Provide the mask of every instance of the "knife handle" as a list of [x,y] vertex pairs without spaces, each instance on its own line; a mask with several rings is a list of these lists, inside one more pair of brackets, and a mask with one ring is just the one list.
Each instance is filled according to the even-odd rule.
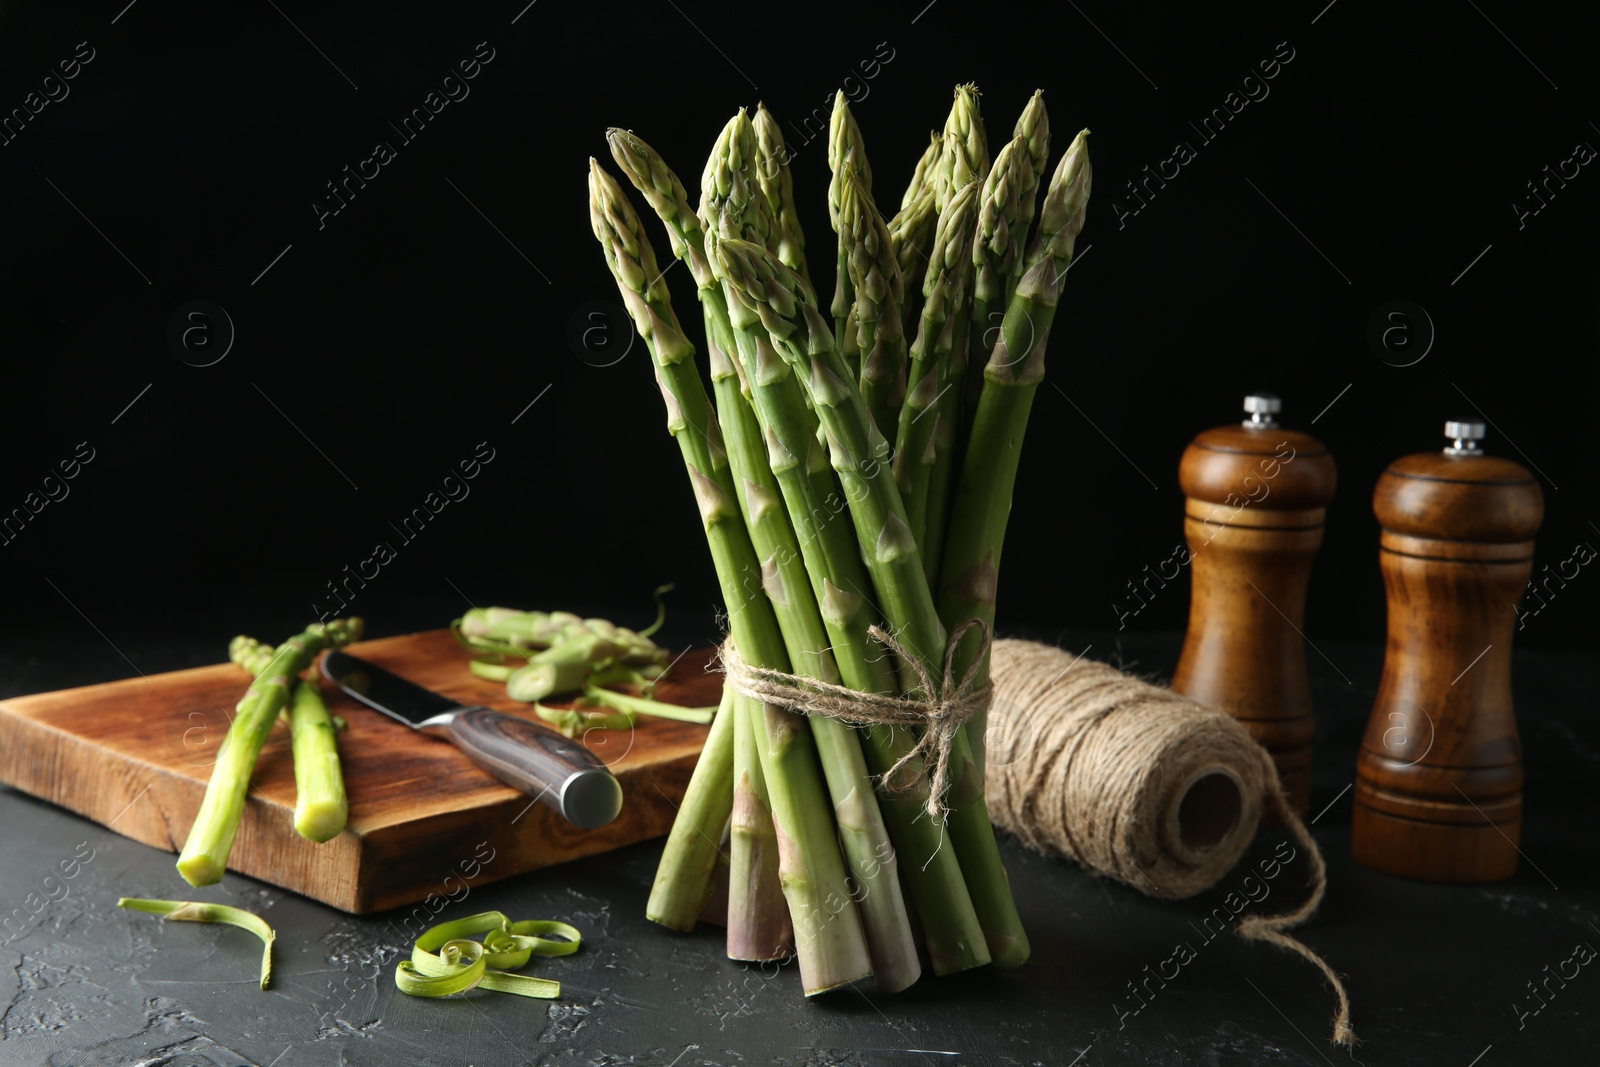
[[487,708],[477,707],[463,710],[438,729],[474,762],[504,783],[533,797],[554,809],[579,828],[596,828],[614,820],[622,805],[622,788],[606,766],[581,744],[539,724]]

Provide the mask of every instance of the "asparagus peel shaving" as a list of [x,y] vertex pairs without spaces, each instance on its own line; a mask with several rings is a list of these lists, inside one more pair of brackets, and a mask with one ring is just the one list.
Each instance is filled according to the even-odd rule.
[[259,984],[261,989],[267,989],[270,981],[272,948],[276,934],[262,918],[246,910],[218,904],[198,902],[122,897],[117,902],[118,907],[159,915],[169,920],[220,923],[235,926],[255,934],[263,943],[263,949]]
[[672,704],[645,697],[620,693],[591,682],[584,687],[585,700],[594,705],[612,709],[632,715],[642,714],[671,720],[706,725],[712,721],[717,712],[717,707],[691,707]]
[[[491,911],[435,925],[424,931],[415,941],[410,959],[397,963],[395,982],[400,991],[412,996],[443,997],[481,988],[532,998],[553,999],[560,995],[560,984],[556,981],[511,973],[507,969],[525,966],[533,956],[564,956],[576,952],[581,944],[581,933],[569,924],[545,920],[510,921],[502,912]],[[484,933],[482,941],[471,940],[470,934]]]

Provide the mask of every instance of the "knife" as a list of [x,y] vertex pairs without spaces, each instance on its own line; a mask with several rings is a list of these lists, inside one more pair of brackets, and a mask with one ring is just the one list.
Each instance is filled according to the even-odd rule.
[[622,807],[622,787],[605,765],[582,745],[538,723],[481,706],[465,706],[341,650],[331,650],[322,658],[322,674],[352,698],[418,731],[448,740],[479,766],[503,782],[541,801],[580,828],[601,827],[614,819]]

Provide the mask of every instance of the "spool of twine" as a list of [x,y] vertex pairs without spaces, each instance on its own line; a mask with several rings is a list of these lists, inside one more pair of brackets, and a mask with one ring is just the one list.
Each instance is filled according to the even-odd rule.
[[1277,814],[1304,849],[1312,869],[1312,895],[1291,911],[1273,916],[1246,915],[1235,928],[1242,938],[1267,941],[1301,955],[1321,970],[1338,997],[1332,1040],[1351,1045],[1348,997],[1338,976],[1314,951],[1284,932],[1311,917],[1325,893],[1326,875],[1322,854],[1286,799],[1269,756],[1232,717],[1109,667],[1043,644],[1007,639],[993,642],[991,656],[992,704],[988,712],[986,789],[991,818],[1034,850],[1060,855],[1156,898],[1183,900],[1214,886],[1233,868],[1254,837],[1265,805]]

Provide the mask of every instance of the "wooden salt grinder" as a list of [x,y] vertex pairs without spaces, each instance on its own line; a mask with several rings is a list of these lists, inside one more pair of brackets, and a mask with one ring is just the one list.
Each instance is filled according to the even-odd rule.
[[1323,444],[1309,435],[1281,428],[1276,417],[1282,406],[1278,397],[1258,392],[1245,398],[1246,421],[1201,432],[1186,449],[1180,462],[1179,483],[1186,496],[1184,527],[1193,586],[1188,629],[1171,688],[1200,703],[1223,708],[1237,718],[1274,759],[1283,788],[1296,812],[1305,813],[1309,793],[1311,748],[1315,729],[1302,632],[1305,597],[1312,561],[1322,539],[1325,511],[1337,485],[1335,463]]
[[1382,678],[1357,761],[1352,838],[1354,858],[1371,868],[1407,877],[1453,883],[1489,882],[1510,876],[1517,867],[1523,773],[1510,684],[1514,607],[1530,575],[1534,537],[1543,517],[1542,492],[1533,477],[1519,464],[1482,453],[1483,422],[1455,420],[1444,425],[1450,447],[1398,459],[1379,477],[1373,506],[1381,527],[1380,560],[1388,602],[1388,637]]

